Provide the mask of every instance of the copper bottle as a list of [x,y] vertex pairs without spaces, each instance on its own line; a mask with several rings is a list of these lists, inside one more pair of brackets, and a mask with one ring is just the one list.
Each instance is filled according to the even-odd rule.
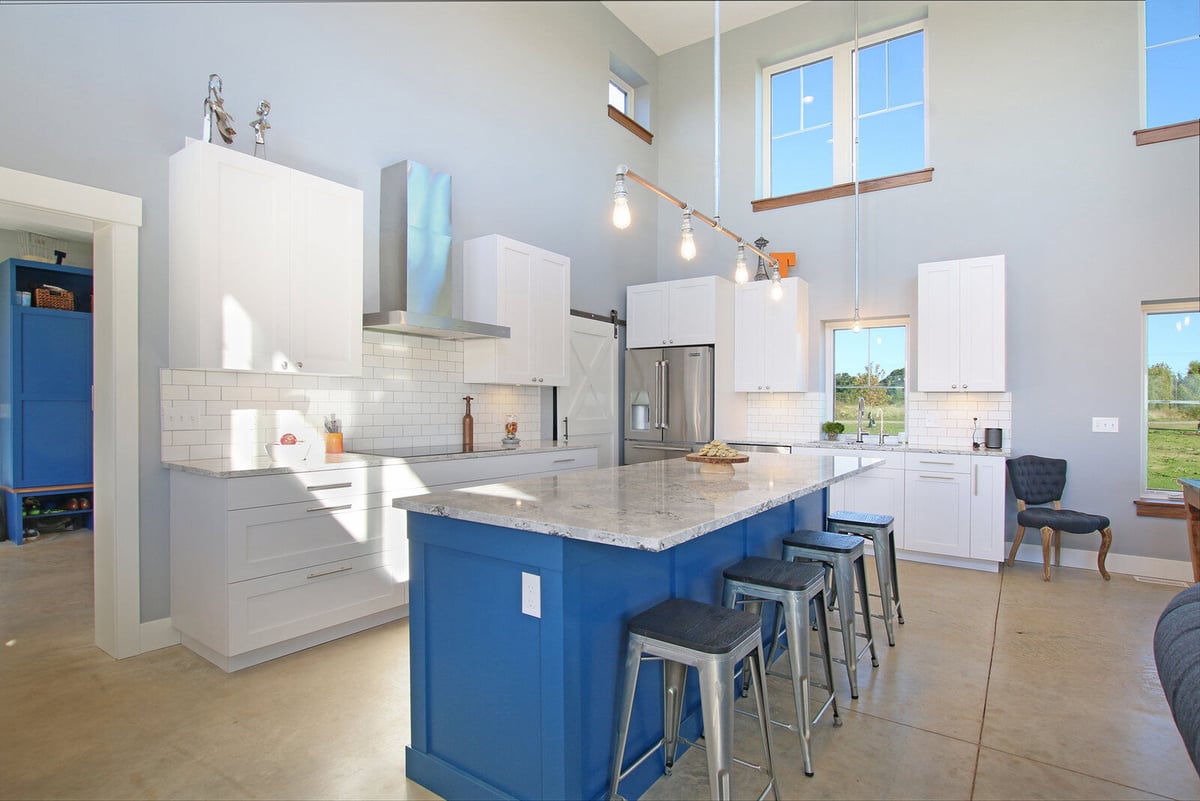
[[471,406],[472,396],[463,396],[466,403],[466,409],[462,423],[463,452],[469,452],[473,450],[473,418],[471,414]]

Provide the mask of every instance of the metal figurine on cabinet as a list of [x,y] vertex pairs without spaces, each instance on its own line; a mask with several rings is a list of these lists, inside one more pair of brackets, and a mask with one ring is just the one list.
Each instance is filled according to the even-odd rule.
[[216,116],[216,130],[226,144],[232,144],[236,132],[232,126],[233,118],[223,107],[223,99],[220,94],[222,87],[221,77],[215,73],[209,75],[208,94],[204,102],[203,141],[212,142],[213,117]]
[[[761,254],[758,258],[757,269],[756,274],[752,277],[754,281],[770,280],[766,264]],[[764,250],[770,242],[764,237],[760,236],[754,243],[760,250]]]
[[[255,131],[255,139],[254,156],[266,158],[265,132],[272,127],[265,117],[270,113],[271,107],[268,100],[264,99],[259,102],[256,112],[259,116],[251,122],[250,127]],[[260,145],[262,149],[261,155],[259,151]]]

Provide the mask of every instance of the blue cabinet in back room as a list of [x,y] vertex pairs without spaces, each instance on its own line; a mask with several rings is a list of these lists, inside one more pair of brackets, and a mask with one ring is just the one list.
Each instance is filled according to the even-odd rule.
[[[59,515],[71,517],[74,524],[90,525],[93,441],[92,393],[92,270],[9,258],[0,265],[0,330],[5,334],[0,350],[0,489],[5,508],[5,532],[10,540],[20,544],[32,519],[21,512],[36,499],[40,519]],[[83,509],[76,508],[85,496],[88,504]]]

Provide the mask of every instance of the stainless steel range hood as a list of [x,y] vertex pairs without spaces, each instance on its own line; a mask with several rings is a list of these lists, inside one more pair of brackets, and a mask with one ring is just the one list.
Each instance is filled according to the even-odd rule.
[[511,335],[508,327],[453,318],[450,273],[451,232],[450,219],[451,197],[451,177],[413,161],[403,161],[385,168],[381,171],[379,295],[381,311],[363,314],[363,327],[367,329],[446,339],[507,338]]

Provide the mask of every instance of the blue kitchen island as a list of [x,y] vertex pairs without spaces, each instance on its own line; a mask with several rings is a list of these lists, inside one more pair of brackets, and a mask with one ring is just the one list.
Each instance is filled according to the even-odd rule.
[[[395,499],[395,506],[409,511],[411,704],[412,740],[406,754],[407,777],[448,799],[599,799],[605,795],[627,619],[672,596],[719,604],[723,569],[748,555],[780,556],[782,536],[797,528],[822,528],[826,487],[876,465],[877,459],[756,454],[730,474],[710,475],[681,458]],[[661,670],[642,670],[626,759],[646,750],[662,736]],[[662,773],[661,756],[648,759],[622,783],[622,796],[637,799]],[[694,739],[700,732],[699,702],[694,675],[688,678],[683,735]]]

